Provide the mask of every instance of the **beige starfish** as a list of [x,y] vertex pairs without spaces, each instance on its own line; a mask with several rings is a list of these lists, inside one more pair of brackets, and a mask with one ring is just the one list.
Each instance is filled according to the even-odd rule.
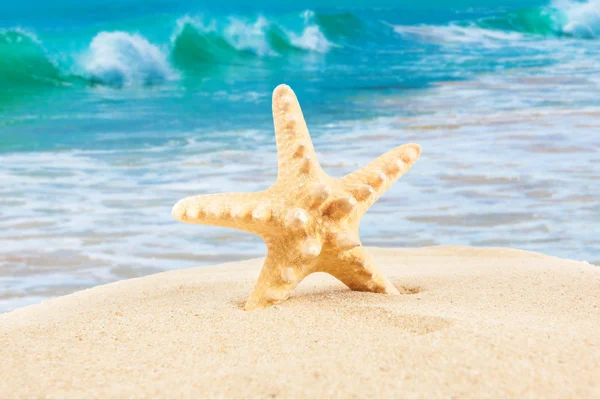
[[287,299],[298,284],[308,275],[315,272],[325,272],[331,274],[353,290],[392,294],[399,292],[376,267],[361,244],[358,234],[360,219],[371,205],[402,175],[415,163],[421,152],[420,146],[416,144],[402,145],[382,155],[366,166],[339,179],[333,178],[325,173],[318,162],[300,106],[294,93],[287,85],[280,85],[274,91],[272,104],[278,155],[278,175],[276,183],[266,190],[252,193],[228,193],[194,196],[183,199],[173,206],[172,215],[179,221],[235,228],[260,235],[267,245],[268,253],[257,282],[245,305],[246,310],[264,308]]

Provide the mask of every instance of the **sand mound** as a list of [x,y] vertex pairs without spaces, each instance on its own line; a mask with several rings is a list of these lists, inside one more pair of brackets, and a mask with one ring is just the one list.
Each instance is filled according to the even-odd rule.
[[316,274],[303,281],[290,301],[263,311],[245,312],[240,308],[259,274],[261,259],[171,272],[105,285],[0,315],[0,398],[50,397],[55,398],[225,397],[232,398],[364,398],[471,397],[600,398],[600,269],[589,264],[509,249],[480,249],[460,247],[437,247],[414,250],[370,249],[372,256],[403,294],[399,296],[352,292],[327,275]]

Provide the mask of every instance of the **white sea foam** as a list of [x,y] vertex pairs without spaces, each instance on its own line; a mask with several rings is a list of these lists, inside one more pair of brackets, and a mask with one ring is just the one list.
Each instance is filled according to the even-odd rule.
[[268,42],[266,32],[269,27],[269,22],[263,16],[259,16],[254,22],[245,21],[239,18],[229,18],[229,24],[224,30],[224,36],[230,44],[238,50],[245,50],[254,52],[257,56],[274,55],[275,53]]
[[393,26],[394,30],[399,34],[420,40],[432,43],[447,44],[481,44],[490,47],[498,47],[509,41],[520,41],[526,39],[520,32],[510,32],[480,28],[474,25],[468,26],[460,26],[452,24],[447,26],[427,25],[408,26],[402,25],[397,25]]
[[287,32],[293,45],[297,47],[308,51],[320,53],[326,53],[333,47],[332,43],[328,41],[317,25],[309,25],[304,28],[303,32],[299,35],[289,32]]
[[[468,24],[428,25],[424,24],[415,26],[403,25],[391,25],[397,33],[428,42],[444,44],[480,44],[490,47],[502,46],[506,42],[522,42],[531,37],[523,32],[484,28],[474,23]],[[553,17],[540,23],[552,23],[548,28],[559,34],[581,38],[597,38],[600,34],[600,0],[579,1],[571,0],[553,0],[547,7],[539,9],[540,17],[551,15]]]
[[600,0],[590,0],[586,2],[582,2],[569,0],[556,0],[550,5],[554,8],[558,9],[566,18],[566,22],[562,27],[563,33],[576,37],[589,38],[594,38],[600,36]]
[[304,28],[301,34],[297,34],[287,31],[286,32],[289,37],[292,44],[297,47],[308,51],[320,53],[327,53],[335,45],[327,39],[320,29],[320,28],[314,21],[315,13],[311,10],[306,10],[301,15],[304,20]]
[[83,67],[90,78],[99,82],[120,87],[135,84],[141,84],[146,85],[159,83],[176,77],[168,62],[165,54],[155,45],[139,34],[131,34],[124,32],[116,31],[114,32],[101,32],[95,36],[90,44],[88,53],[83,58]]
[[[196,29],[200,35],[211,34],[219,37],[238,51],[250,52],[260,57],[280,56],[281,50],[276,50],[270,41],[269,36],[272,29],[283,35],[282,40],[288,43],[292,47],[308,52],[317,53],[326,53],[335,45],[329,41],[321,31],[318,25],[312,22],[312,14],[305,13],[300,16],[305,20],[301,31],[293,29],[272,21],[263,15],[259,15],[255,19],[232,16],[222,21],[213,19],[209,20],[201,16],[194,17],[184,16],[177,21],[177,27],[170,39],[173,44],[181,34],[184,28],[189,25]],[[207,41],[215,40],[215,37],[208,37]]]

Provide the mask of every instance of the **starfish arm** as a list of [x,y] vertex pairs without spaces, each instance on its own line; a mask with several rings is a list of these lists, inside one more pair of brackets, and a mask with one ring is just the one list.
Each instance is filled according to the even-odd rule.
[[304,277],[309,274],[310,266],[310,261],[304,260],[300,257],[292,255],[295,252],[287,252],[280,248],[270,246],[267,244],[269,250],[258,279],[244,307],[248,311],[262,309],[278,303],[287,299],[292,293],[295,288]]
[[364,291],[389,294],[399,294],[397,289],[375,265],[364,248],[360,245],[350,250],[340,253],[331,252],[320,259],[316,270],[330,274],[342,282],[352,290],[359,291]]
[[226,227],[238,229],[261,235],[274,231],[277,225],[275,218],[276,206],[264,192],[254,192],[250,193],[225,193],[193,196],[182,199],[173,206],[172,213],[173,217],[182,222]]
[[278,157],[278,180],[294,176],[311,175],[319,174],[322,170],[316,158],[316,154],[310,136],[300,105],[294,92],[288,85],[280,85],[273,91],[272,107]]
[[417,144],[412,143],[399,146],[385,153],[364,167],[349,174],[341,178],[341,182],[348,191],[353,193],[358,202],[357,208],[363,213],[405,173],[408,171],[417,160],[421,152],[421,147]]

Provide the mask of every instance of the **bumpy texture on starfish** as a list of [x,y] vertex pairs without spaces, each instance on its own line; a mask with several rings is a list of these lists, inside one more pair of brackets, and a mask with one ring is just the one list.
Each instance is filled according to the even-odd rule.
[[331,274],[353,290],[392,294],[399,292],[376,267],[361,244],[358,234],[360,219],[371,205],[402,175],[415,163],[421,152],[420,146],[416,144],[402,145],[386,153],[362,168],[339,179],[333,178],[325,173],[318,162],[300,106],[293,91],[287,85],[280,85],[274,91],[272,104],[278,155],[278,175],[276,183],[267,190],[251,193],[227,193],[195,196],[183,199],[173,206],[172,215],[182,222],[214,225],[239,229],[260,235],[266,242],[268,253],[257,282],[245,305],[246,310],[262,309],[287,299],[298,284],[308,275],[315,272],[325,272]]

